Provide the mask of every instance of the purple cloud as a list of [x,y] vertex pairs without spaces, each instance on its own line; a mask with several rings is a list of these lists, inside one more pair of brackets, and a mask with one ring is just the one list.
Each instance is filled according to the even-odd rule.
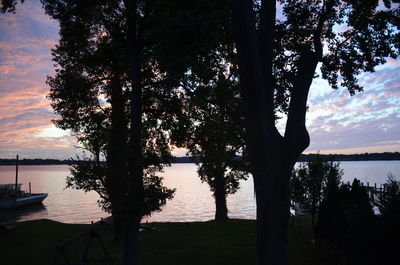
[[[52,119],[56,118],[46,98],[49,88],[45,83],[46,77],[54,73],[50,50],[58,41],[58,26],[56,21],[50,19],[44,12],[39,0],[31,0],[18,5],[17,14],[1,14],[0,19],[0,157],[13,157],[18,153],[23,157],[37,158],[35,157],[47,158],[51,157],[68,158],[79,152],[73,146],[77,144],[73,136],[67,136],[56,131],[54,135],[43,132],[53,131]],[[400,151],[400,143],[400,64],[399,60],[389,59],[386,65],[378,67],[376,73],[360,74],[359,79],[365,90],[351,97],[346,89],[332,90],[325,80],[315,79],[311,87],[308,105],[307,124],[311,138],[311,146],[305,151],[314,152],[319,150],[323,153],[341,152],[346,153],[384,151]],[[284,118],[277,124],[281,132],[284,127]],[[185,154],[185,150],[177,150],[179,155]]]

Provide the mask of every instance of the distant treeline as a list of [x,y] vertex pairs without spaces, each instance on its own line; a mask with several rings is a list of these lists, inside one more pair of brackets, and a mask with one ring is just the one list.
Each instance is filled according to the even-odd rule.
[[[375,161],[396,160],[400,160],[400,152],[385,152],[383,153],[375,153],[353,154],[348,155],[342,154],[328,154],[330,155],[321,154],[319,155],[327,160],[334,161]],[[19,165],[67,165],[72,162],[69,160],[45,159],[23,159],[19,161]],[[192,163],[200,161],[191,157],[176,157],[172,163]],[[298,161],[301,162],[306,162],[312,160],[318,154],[302,154]],[[15,165],[15,159],[0,159],[0,165]]]
[[[343,154],[328,154],[330,155],[320,154],[320,156],[321,156],[327,160],[334,161],[363,161],[396,160],[400,160],[400,153],[398,152],[385,152],[383,153],[374,153],[352,154],[347,155]],[[298,161],[301,162],[306,162],[314,159],[317,154],[302,154],[299,159]]]
[[[69,160],[48,159],[20,159],[18,162],[19,165],[66,165],[71,163],[71,161]],[[14,159],[0,159],[0,165],[14,165],[16,164],[16,160]]]
[[[323,154],[319,154],[323,158],[330,161],[363,161],[396,160],[400,160],[400,152],[385,152],[383,153],[375,153],[353,154],[346,155],[344,154],[331,154],[327,155]],[[302,154],[298,160],[298,162],[306,162],[314,159],[318,154],[306,154]],[[192,163],[199,160],[194,160],[190,157],[176,157],[174,163]],[[240,159],[240,157],[237,158]]]

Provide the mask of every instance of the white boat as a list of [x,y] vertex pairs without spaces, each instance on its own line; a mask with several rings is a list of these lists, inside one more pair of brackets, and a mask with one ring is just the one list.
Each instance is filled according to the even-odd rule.
[[15,189],[15,184],[0,184],[0,209],[8,209],[22,206],[41,202],[49,195],[46,193],[37,193],[39,194],[27,193],[21,190],[22,184],[17,184],[17,189]]
[[21,190],[22,184],[18,183],[18,157],[17,155],[16,166],[16,180],[15,184],[0,184],[0,209],[9,209],[13,208],[32,204],[36,203],[40,203],[49,195],[46,193],[36,193],[38,194],[31,193],[31,186],[29,182],[29,192],[25,192]]

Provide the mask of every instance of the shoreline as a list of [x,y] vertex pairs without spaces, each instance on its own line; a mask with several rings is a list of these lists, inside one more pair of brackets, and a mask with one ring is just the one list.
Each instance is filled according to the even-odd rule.
[[[385,159],[365,160],[359,160],[353,159],[355,160],[350,160],[346,159],[348,160],[332,160],[335,162],[381,162],[379,161],[385,162],[385,161],[389,162],[393,162],[400,161],[400,159]],[[35,164],[29,163],[24,163],[22,159],[19,163],[19,166],[54,166],[65,165],[67,166],[71,164],[69,163],[39,163]],[[191,161],[189,162],[171,162],[171,166],[173,164],[196,164],[196,162]],[[5,163],[0,162],[0,167],[3,166],[15,166],[15,162]],[[307,162],[307,160],[300,160],[295,163],[300,163]]]
[[[256,264],[256,222],[252,220],[245,220],[231,219],[224,222],[211,221],[203,222],[187,222],[155,223],[150,225],[156,229],[149,229],[140,233],[140,259],[143,265],[165,264],[184,265],[214,264],[223,265]],[[4,264],[12,265],[23,264],[39,264],[43,265],[52,264],[57,256],[57,247],[70,245],[76,247],[75,241],[88,231],[94,225],[77,225],[65,224],[47,220],[40,220],[36,221],[30,221],[18,224],[14,229],[1,233],[0,249],[4,250],[2,257]],[[328,258],[316,249],[310,241],[296,231],[294,226],[289,226],[288,234],[289,238],[288,255],[290,265],[307,265],[330,264]],[[114,264],[121,264],[122,258],[121,248],[114,244],[112,226],[104,225],[99,230],[102,241]],[[70,258],[81,250],[74,247],[65,247]],[[95,243],[89,253],[97,253],[97,258],[102,254]],[[25,253],[19,256],[18,253]]]

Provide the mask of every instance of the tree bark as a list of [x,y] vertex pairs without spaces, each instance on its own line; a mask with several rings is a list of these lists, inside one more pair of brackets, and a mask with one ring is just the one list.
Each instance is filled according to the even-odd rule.
[[216,207],[215,220],[220,221],[227,220],[228,218],[228,214],[226,197],[225,186],[224,173],[218,172],[215,176],[215,190],[214,195]]
[[121,193],[123,193],[125,183],[126,183],[128,173],[127,164],[127,154],[126,150],[127,138],[127,124],[125,110],[125,102],[123,96],[122,87],[118,75],[112,79],[111,96],[111,125],[110,134],[108,142],[108,154],[107,159],[108,167],[106,183],[112,210],[114,229],[114,241],[118,242],[122,242],[122,229],[120,220],[121,202],[122,200]]
[[139,264],[139,244],[138,240],[139,236],[139,231],[141,218],[135,218],[131,220],[131,221],[123,223],[123,233],[124,237],[123,244],[123,262],[122,264],[126,265]]
[[124,231],[123,230],[122,223],[120,219],[119,215],[117,212],[113,211],[112,215],[113,219],[113,227],[114,231],[113,242],[117,244],[119,244],[123,243],[124,238],[123,235]]
[[301,56],[297,77],[294,81],[289,108],[288,119],[284,137],[282,137],[275,126],[275,119],[272,107],[273,99],[272,57],[275,16],[275,0],[262,0],[261,23],[261,30],[259,38],[255,26],[255,17],[252,0],[232,0],[232,8],[234,35],[237,52],[242,96],[244,104],[247,140],[247,145],[256,194],[257,214],[257,265],[286,265],[288,261],[287,249],[288,245],[287,231],[289,219],[290,201],[289,182],[292,169],[299,156],[309,146],[309,136],[305,126],[306,105],[308,93],[319,57],[311,51],[306,51]]
[[142,147],[141,143],[142,139],[142,95],[141,72],[141,65],[140,60],[141,48],[138,39],[137,10],[137,0],[124,0],[127,19],[127,33],[130,68],[130,72],[129,76],[131,80],[130,106],[131,110],[129,138],[129,171],[127,184],[127,193],[125,194],[123,212],[122,223],[124,234],[123,265],[134,265],[139,264],[138,253],[138,236],[140,223],[143,212],[144,202],[143,170],[142,155]]
[[289,220],[289,206],[290,201],[289,196],[289,165],[282,164],[282,156],[270,162],[265,164],[265,168],[259,167],[259,170],[255,170],[253,174],[256,182],[261,184],[255,186],[256,193],[257,213],[257,264],[261,265],[282,265],[287,264],[287,249],[288,245],[287,232],[287,228]]

